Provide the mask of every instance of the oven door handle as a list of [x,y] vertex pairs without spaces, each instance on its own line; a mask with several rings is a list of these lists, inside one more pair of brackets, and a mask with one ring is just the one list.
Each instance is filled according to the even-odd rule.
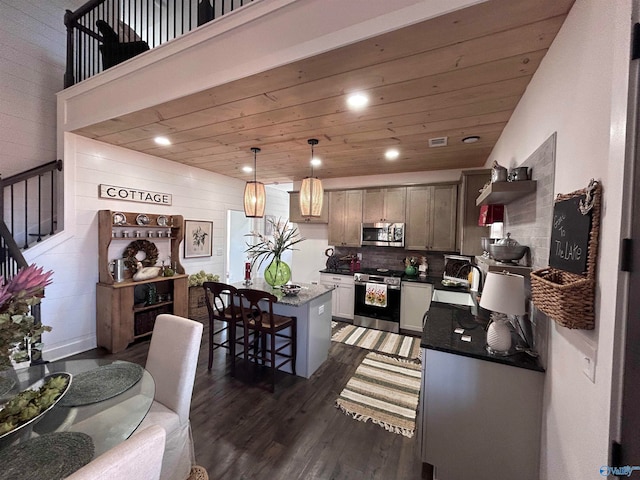
[[387,285],[387,288],[393,290],[400,290],[401,287],[396,285],[391,285],[374,282],[361,282],[357,281],[353,284],[360,286],[366,286],[367,283],[372,283],[380,285]]

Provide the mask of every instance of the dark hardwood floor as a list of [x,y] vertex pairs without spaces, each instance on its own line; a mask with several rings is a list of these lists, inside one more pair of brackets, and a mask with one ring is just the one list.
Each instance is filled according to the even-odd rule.
[[[272,394],[253,378],[253,371],[237,363],[237,379],[229,376],[229,359],[225,350],[216,349],[212,371],[207,371],[208,349],[208,328],[205,324],[197,370],[191,409],[191,419],[197,463],[206,468],[212,480],[333,479],[347,480],[351,479],[408,480],[421,478],[418,437],[409,438],[389,432],[374,424],[354,420],[335,407],[335,400],[368,351],[359,348],[332,342],[328,359],[310,379],[281,374],[277,377],[276,392]],[[145,364],[149,341],[132,344],[122,353],[111,355],[101,348],[78,355],[73,358],[103,356]]]

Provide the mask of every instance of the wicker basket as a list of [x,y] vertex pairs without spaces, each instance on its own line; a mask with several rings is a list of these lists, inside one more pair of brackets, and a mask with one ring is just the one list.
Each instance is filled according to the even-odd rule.
[[[581,275],[550,267],[534,271],[530,273],[532,298],[534,305],[561,326],[574,329],[593,329],[595,321],[595,284],[600,222],[601,184],[597,183],[595,191],[592,212],[592,221],[589,239],[586,275]],[[586,188],[566,195],[558,195],[556,201],[561,201],[586,194]]]
[[208,317],[208,313],[205,298],[205,292],[202,286],[194,286],[189,288],[188,318],[193,319],[202,319]]

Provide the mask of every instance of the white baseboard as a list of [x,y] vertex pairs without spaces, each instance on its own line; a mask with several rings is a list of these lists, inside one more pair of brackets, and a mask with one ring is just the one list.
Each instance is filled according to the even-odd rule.
[[46,343],[43,350],[43,359],[47,361],[55,361],[96,348],[97,346],[96,335],[92,335],[79,339],[75,339],[71,342],[66,344],[49,348],[48,349]]

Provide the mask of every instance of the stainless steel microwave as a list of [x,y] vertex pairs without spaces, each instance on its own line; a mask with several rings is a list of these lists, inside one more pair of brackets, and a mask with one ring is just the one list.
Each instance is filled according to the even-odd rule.
[[377,246],[400,247],[404,247],[405,241],[404,243],[405,223],[363,223],[361,230],[361,245]]

